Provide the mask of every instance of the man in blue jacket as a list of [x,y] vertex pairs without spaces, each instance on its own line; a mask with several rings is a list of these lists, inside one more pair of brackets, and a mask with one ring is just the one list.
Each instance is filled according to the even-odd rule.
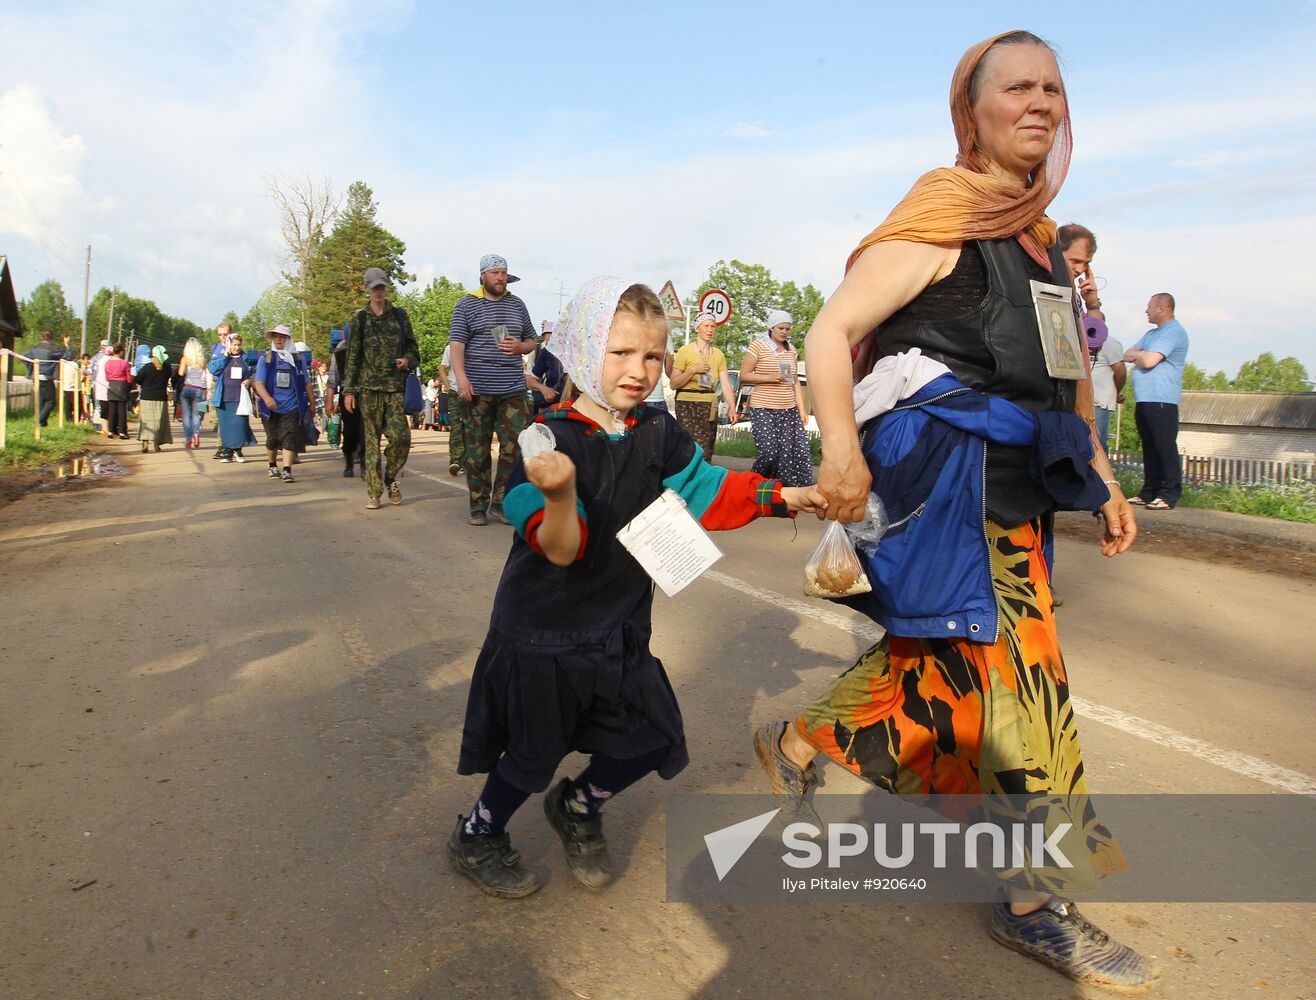
[[56,389],[59,376],[60,360],[72,360],[72,351],[68,349],[69,337],[64,337],[64,350],[58,349],[54,342],[54,335],[50,330],[41,331],[39,342],[28,351],[28,355],[35,363],[29,365],[31,377],[39,383],[39,408],[38,419],[41,427],[46,427],[50,416],[56,405]]

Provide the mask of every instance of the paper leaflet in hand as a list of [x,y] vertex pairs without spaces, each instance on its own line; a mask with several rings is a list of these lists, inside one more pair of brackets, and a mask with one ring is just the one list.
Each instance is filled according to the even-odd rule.
[[552,432],[543,423],[535,423],[530,425],[518,435],[517,442],[523,464],[540,454],[555,450],[556,440]]

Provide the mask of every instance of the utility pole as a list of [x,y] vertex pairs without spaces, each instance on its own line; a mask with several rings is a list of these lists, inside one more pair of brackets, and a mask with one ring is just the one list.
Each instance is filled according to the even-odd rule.
[[89,301],[89,287],[92,253],[91,245],[87,245],[86,263],[84,275],[84,307],[81,328],[81,343],[80,354],[86,354],[87,328]]
[[108,340],[112,333],[115,304],[115,300],[117,295],[117,287],[112,290],[112,296],[108,319],[107,318],[106,339]]
[[558,279],[559,287],[559,305],[558,314],[561,316],[563,299],[565,298],[565,292],[566,282],[562,279]]

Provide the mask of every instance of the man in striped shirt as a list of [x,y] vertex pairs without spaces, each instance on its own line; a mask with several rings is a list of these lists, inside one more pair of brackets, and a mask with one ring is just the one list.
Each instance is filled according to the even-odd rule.
[[[522,356],[535,350],[535,330],[524,302],[506,290],[518,277],[508,274],[507,260],[498,254],[487,254],[480,260],[480,288],[457,301],[450,325],[451,365],[466,417],[462,420],[470,507],[469,524],[486,525],[489,517],[509,525],[502,509],[505,486],[515,461],[518,435],[529,423],[531,408]],[[500,449],[496,475],[491,476],[491,443],[496,432]]]

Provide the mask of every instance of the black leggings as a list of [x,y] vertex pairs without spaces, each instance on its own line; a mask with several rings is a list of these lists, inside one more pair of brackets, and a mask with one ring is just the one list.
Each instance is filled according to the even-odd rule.
[[117,434],[126,436],[128,432],[127,421],[127,400],[106,400],[107,432],[111,435]]

